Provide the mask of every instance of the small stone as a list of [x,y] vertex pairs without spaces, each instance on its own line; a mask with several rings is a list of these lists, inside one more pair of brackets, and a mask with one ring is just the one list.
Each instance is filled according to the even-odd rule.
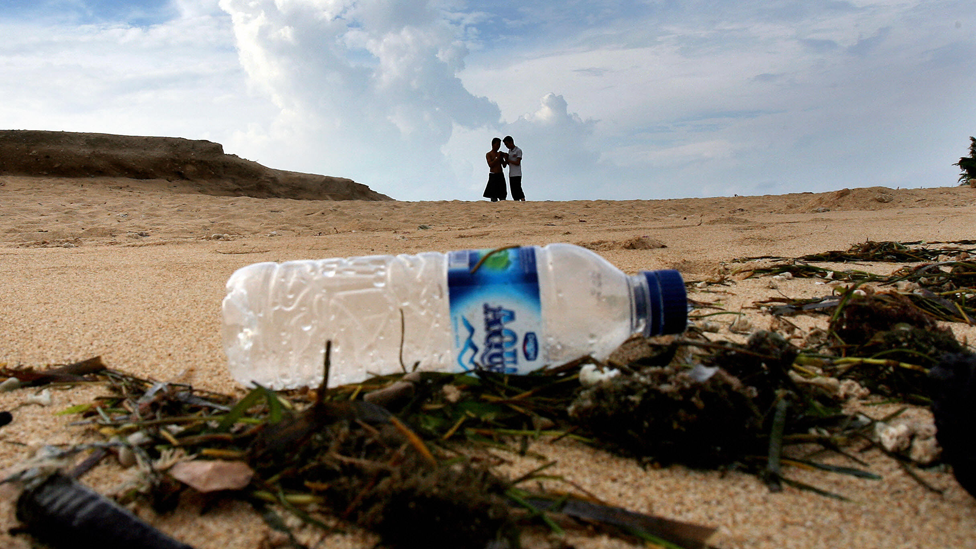
[[843,379],[840,383],[837,393],[838,397],[846,400],[854,398],[855,399],[863,399],[870,395],[870,390],[860,385],[857,381],[850,379]]
[[706,321],[702,321],[700,327],[703,332],[715,333],[719,332],[721,328],[720,325],[714,322]]
[[701,364],[696,364],[688,373],[689,377],[698,383],[704,383],[710,379],[719,369],[718,367],[708,367]]
[[733,322],[729,329],[731,332],[739,334],[745,334],[750,332],[753,328],[752,324],[745,316],[740,317]]
[[442,387],[442,391],[444,395],[445,400],[452,404],[457,403],[460,399],[462,395],[461,390],[453,384],[447,384]]
[[117,459],[118,459],[120,466],[127,469],[135,465],[137,461],[134,451],[128,446],[123,446],[119,448]]
[[936,461],[941,455],[942,450],[934,436],[930,438],[915,438],[912,442],[909,456],[911,460],[921,465],[928,465]]
[[168,471],[172,477],[202,493],[206,493],[227,490],[241,490],[249,484],[254,472],[247,464],[242,461],[204,460],[196,460],[177,463]]
[[0,393],[12,391],[21,388],[21,383],[19,379],[15,377],[10,377],[0,384]]
[[615,377],[620,374],[620,370],[610,368],[602,369],[593,364],[587,364],[580,369],[579,380],[582,386],[587,387],[591,387]]
[[29,395],[25,398],[24,403],[27,404],[36,404],[42,406],[50,406],[52,403],[52,399],[51,394],[49,389],[44,389],[41,393],[37,394]]
[[921,287],[917,283],[903,280],[895,283],[895,287],[898,291],[903,292],[913,292]]
[[275,549],[281,547],[291,546],[291,541],[287,533],[274,530],[267,530],[264,539],[260,545],[262,548],[266,547],[270,549]]
[[895,425],[887,425],[879,423],[876,427],[876,432],[882,446],[890,452],[901,452],[909,449],[912,441],[912,431],[908,424],[903,423]]
[[138,431],[133,433],[126,437],[126,441],[129,445],[136,446],[141,446],[146,444],[152,441],[151,437],[142,431]]
[[808,378],[806,378],[790,370],[789,375],[794,381],[798,383],[816,386],[822,388],[832,395],[839,395],[842,382],[836,378],[820,376]]
[[534,429],[538,431],[545,431],[554,428],[557,424],[551,419],[539,416],[533,416],[532,421]]

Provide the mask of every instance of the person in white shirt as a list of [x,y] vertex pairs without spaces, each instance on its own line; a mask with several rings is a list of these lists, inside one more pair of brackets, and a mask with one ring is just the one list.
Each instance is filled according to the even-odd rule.
[[506,159],[509,170],[509,182],[511,189],[512,199],[518,201],[525,201],[525,197],[521,184],[522,175],[521,170],[521,163],[523,154],[521,149],[515,146],[512,136],[507,136],[502,140],[508,149]]

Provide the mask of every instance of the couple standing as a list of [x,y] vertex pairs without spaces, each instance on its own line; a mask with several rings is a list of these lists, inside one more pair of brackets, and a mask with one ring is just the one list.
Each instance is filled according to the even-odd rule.
[[[518,201],[525,201],[521,185],[521,170],[522,152],[520,148],[516,147],[512,136],[507,136],[502,140],[496,137],[492,141],[492,150],[485,154],[489,169],[489,179],[483,197],[490,198],[492,202],[506,199],[507,195],[506,185],[503,168],[508,165],[509,171],[509,182],[511,186],[512,199]],[[507,153],[499,151],[502,141],[508,149]]]

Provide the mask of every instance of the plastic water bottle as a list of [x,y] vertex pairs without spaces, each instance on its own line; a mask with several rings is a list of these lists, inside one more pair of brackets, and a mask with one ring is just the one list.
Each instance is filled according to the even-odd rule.
[[684,331],[687,320],[687,298],[682,278],[675,270],[647,271],[630,277],[592,251],[570,244],[408,255],[356,257],[253,264],[239,269],[229,278],[223,306],[223,341],[232,376],[241,384],[284,389],[321,384],[326,341],[331,341],[329,387],[362,381],[370,376],[412,371],[464,372],[480,368],[519,375],[548,366],[557,366],[587,355],[603,360],[634,333],[650,336]]

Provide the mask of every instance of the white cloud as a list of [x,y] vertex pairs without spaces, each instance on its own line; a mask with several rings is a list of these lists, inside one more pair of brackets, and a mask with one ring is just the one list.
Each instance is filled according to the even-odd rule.
[[[785,192],[869,185],[907,186],[952,183],[950,144],[962,141],[976,120],[969,97],[976,82],[976,41],[958,31],[976,25],[976,18],[958,2],[863,2],[857,5],[837,2],[820,4],[770,3],[709,5],[707,11],[676,13],[666,10],[656,16],[622,22],[599,34],[599,47],[593,45],[595,33],[566,32],[553,44],[507,57],[508,63],[476,54],[462,75],[468,88],[497,100],[505,117],[525,111],[527,99],[545,89],[560,90],[577,111],[595,119],[591,142],[601,154],[600,168],[615,182],[589,197],[646,198],[715,193]],[[696,182],[692,185],[675,185],[676,180]]]
[[0,18],[0,95],[0,120],[5,128],[62,130],[149,135],[169,135],[192,138],[224,139],[239,122],[242,110],[257,114],[267,112],[265,101],[247,96],[244,77],[231,42],[229,20],[186,0],[177,5],[188,7],[163,25],[135,26],[122,22],[76,25],[54,25],[49,22],[11,21]]
[[120,8],[74,0],[50,4],[69,11],[0,8],[0,122],[4,127],[180,136],[218,141],[230,152],[279,168],[350,177],[401,200],[479,199],[487,175],[483,158],[492,137],[512,134],[524,152],[525,189],[530,199],[607,198],[621,199],[808,190],[874,185],[907,186],[955,184],[956,168],[951,165],[964,153],[976,122],[971,93],[976,86],[976,17],[969,0],[742,1],[540,3],[532,6],[507,0],[479,5],[461,0],[138,0]]
[[[253,83],[270,94],[281,113],[266,132],[282,148],[274,156],[289,155],[289,163],[298,168],[342,175],[366,182],[375,189],[398,197],[434,196],[450,175],[448,164],[438,151],[449,140],[455,127],[472,128],[495,124],[500,116],[497,108],[490,100],[470,94],[457,77],[467,50],[459,38],[465,29],[448,19],[436,3],[417,0],[403,2],[287,0],[221,0],[221,7],[232,16],[241,60]],[[243,147],[244,135],[236,141]]]

